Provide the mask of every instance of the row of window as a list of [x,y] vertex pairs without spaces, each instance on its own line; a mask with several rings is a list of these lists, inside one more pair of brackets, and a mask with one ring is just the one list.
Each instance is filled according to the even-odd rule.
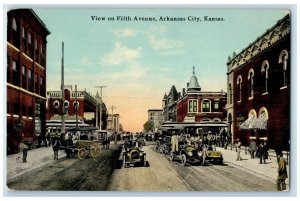
[[[34,44],[33,41],[33,36],[32,31],[28,28],[27,30],[23,25],[21,28],[22,39],[21,44],[22,48],[22,52],[26,53],[30,58],[34,59],[34,51],[35,53],[35,61],[43,66],[45,66],[46,62],[45,50],[45,46],[43,46],[42,42],[36,38],[34,40]],[[19,49],[20,49],[20,29],[18,25],[17,21],[15,17],[13,17],[11,22],[12,38],[8,38],[8,41],[11,41],[12,44]],[[10,34],[8,34],[8,37],[10,37]]]
[[[22,66],[21,70],[22,70],[21,78],[20,75],[20,71],[19,62],[15,60],[11,60],[10,56],[7,56],[7,83],[10,83],[14,85],[22,88],[31,92],[33,92],[42,96],[45,96],[44,90],[44,81],[43,77],[39,76],[38,74],[34,73],[32,69],[30,69],[23,65]],[[35,85],[35,90],[34,88]]]
[[[11,114],[15,115],[19,115],[20,111],[20,104],[18,103],[14,103],[10,104],[10,102],[7,102],[7,114],[13,113]],[[33,117],[33,107],[25,105],[22,105],[21,108],[21,116],[28,117]]]
[[[283,87],[287,87],[288,83],[288,75],[287,71],[288,59],[288,53],[286,50],[282,50],[279,56],[279,60],[278,63],[283,66],[282,67],[282,73],[281,86]],[[261,74],[263,75],[264,81],[264,92],[262,93],[268,93],[269,87],[269,67],[270,69],[269,62],[266,60],[262,62],[261,69]],[[254,95],[254,70],[251,68],[248,73],[248,97],[253,99]],[[237,75],[237,82],[238,101],[239,103],[242,99],[242,84],[243,80],[241,75]],[[233,91],[232,86],[233,85],[229,84],[229,100],[229,104],[232,104],[233,98]]]
[[[213,101],[206,99],[205,99],[201,101],[202,109],[201,113],[202,112],[218,112],[219,110],[219,100],[215,100]],[[192,99],[188,101],[188,113],[197,113],[198,111],[198,100],[196,99]]]
[[[53,102],[54,109],[54,113],[57,114],[58,114],[59,106],[60,106],[60,102],[57,100]],[[65,100],[64,103],[64,114],[68,114],[69,112],[69,101]],[[79,105],[79,102],[77,101],[73,101],[73,107],[74,105],[73,110],[74,114],[77,113]]]

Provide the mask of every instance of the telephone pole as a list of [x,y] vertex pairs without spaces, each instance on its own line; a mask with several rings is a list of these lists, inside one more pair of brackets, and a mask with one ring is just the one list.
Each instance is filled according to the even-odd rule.
[[62,121],[61,134],[65,135],[65,114],[64,116],[65,111],[65,107],[64,103],[65,99],[64,86],[64,42],[62,42],[62,56],[61,73],[61,85],[62,101],[62,117],[61,115]]
[[[100,88],[100,116],[99,129],[102,130],[102,105],[103,101],[102,96],[102,88],[108,87],[106,86],[95,86],[95,88]],[[97,103],[96,118],[96,128],[98,125],[98,103]]]

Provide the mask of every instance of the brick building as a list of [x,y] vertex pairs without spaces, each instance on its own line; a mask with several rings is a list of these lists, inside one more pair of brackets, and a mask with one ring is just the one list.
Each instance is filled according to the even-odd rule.
[[174,122],[176,121],[177,109],[177,105],[178,95],[179,95],[177,91],[175,86],[173,85],[170,90],[168,96],[165,92],[165,94],[162,101],[163,114],[162,112],[163,117],[163,121],[165,122],[170,121],[170,122]]
[[228,100],[227,110],[228,114],[229,130],[232,132],[234,141],[239,138],[244,145],[249,145],[250,139],[255,139],[257,142],[261,140],[267,140],[269,147],[274,148],[276,144],[281,144],[285,150],[289,150],[290,130],[290,16],[288,14],[280,20],[272,27],[254,41],[239,54],[234,54],[232,59],[230,56],[227,64]]
[[39,137],[45,136],[45,105],[46,99],[45,95],[46,87],[46,46],[47,42],[46,38],[50,33],[50,32],[45,25],[32,9],[17,9],[15,10],[10,10],[7,14],[7,154],[10,154],[18,152],[18,144],[23,140],[32,143]]
[[202,91],[197,78],[195,75],[194,68],[193,69],[193,74],[191,78],[189,83],[187,83],[187,90],[183,89],[182,96],[180,94],[177,103],[177,122],[201,122],[205,121],[216,122],[222,122],[226,121],[226,112],[225,108],[227,96],[226,92],[222,91],[217,92],[211,91],[205,91],[207,92]]
[[[62,101],[62,95],[61,91],[47,91],[47,122],[51,122],[51,120],[56,120],[54,121],[60,120],[63,112],[62,105],[64,104],[65,110],[65,120],[70,122],[76,120],[76,111],[77,113],[77,117],[78,123],[84,123],[88,124],[92,126],[100,125],[100,113],[101,115],[101,129],[105,130],[107,127],[107,121],[108,115],[107,111],[106,106],[103,102],[99,101],[98,94],[94,97],[84,90],[85,91],[77,91],[73,89],[71,85],[65,85],[65,91],[64,103]],[[96,118],[96,113],[99,116]],[[100,103],[102,105],[100,108]],[[101,112],[99,111],[101,107]],[[95,111],[98,110],[98,113]],[[97,119],[98,121],[96,124]]]

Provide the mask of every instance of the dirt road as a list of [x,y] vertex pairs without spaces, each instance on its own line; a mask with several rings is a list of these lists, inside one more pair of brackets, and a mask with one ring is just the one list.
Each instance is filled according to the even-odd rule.
[[155,152],[154,146],[150,145],[143,148],[147,154],[147,158],[149,165],[148,167],[137,167],[123,168],[115,170],[109,183],[108,190],[113,191],[139,191],[162,192],[170,191],[174,192],[193,191],[217,191],[244,192],[249,191],[276,191],[275,184],[267,180],[244,171],[230,166],[226,164],[226,159],[224,165],[192,166],[183,166],[178,162],[172,162],[168,160],[168,158],[161,154]]

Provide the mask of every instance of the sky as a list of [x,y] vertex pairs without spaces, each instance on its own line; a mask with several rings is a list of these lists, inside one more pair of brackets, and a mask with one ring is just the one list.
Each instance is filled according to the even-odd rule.
[[[94,95],[100,90],[95,86],[106,85],[102,92],[103,98],[109,113],[113,113],[111,107],[115,106],[113,112],[120,114],[120,122],[126,131],[138,132],[143,130],[143,125],[147,120],[147,110],[152,109],[162,109],[162,99],[165,93],[168,93],[173,84],[180,93],[192,75],[192,69],[195,65],[195,73],[203,91],[226,91],[226,76],[228,56],[232,56],[233,52],[239,53],[280,19],[287,14],[288,10],[245,9],[127,9],[72,8],[68,9],[56,8],[33,8],[35,12],[44,23],[51,33],[47,38],[47,90],[60,90],[61,72],[62,42],[64,42],[65,85],[77,85],[78,90],[85,90]],[[186,19],[184,21],[163,21],[159,18],[173,17]],[[224,21],[204,21],[204,16],[222,18]],[[157,21],[147,21],[135,20],[135,18],[155,18]]]

